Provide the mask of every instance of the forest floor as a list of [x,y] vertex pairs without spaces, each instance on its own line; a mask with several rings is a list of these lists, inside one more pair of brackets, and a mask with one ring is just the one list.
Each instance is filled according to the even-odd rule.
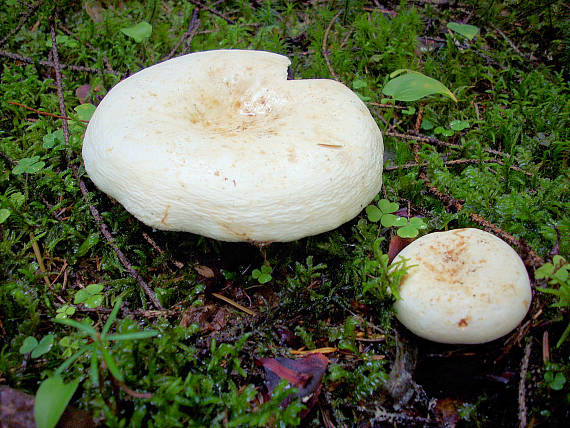
[[[570,114],[568,83],[570,9],[565,2],[425,1],[151,1],[87,0],[81,1],[4,0],[0,5],[0,56],[2,60],[0,122],[0,426],[33,426],[34,396],[37,426],[96,426],[122,427],[235,426],[382,427],[386,426],[509,427],[563,426],[570,418],[568,315],[570,284],[568,277]],[[96,107],[113,86],[141,69],[183,54],[214,49],[256,49],[289,56],[294,79],[328,78],[343,82],[365,102],[385,139],[382,192],[355,218],[332,231],[294,241],[263,246],[219,241],[192,234],[160,231],[144,225],[93,184],[84,169],[81,152],[85,129]],[[501,237],[519,253],[529,273],[534,297],[528,314],[515,330],[499,339],[481,345],[445,345],[417,338],[396,320],[392,306],[402,271],[388,271],[389,250],[404,238],[466,227],[480,228]],[[432,93],[406,95],[386,89],[398,69],[422,72],[403,74],[418,79],[432,78]],[[380,218],[390,211],[404,219],[394,223]]]

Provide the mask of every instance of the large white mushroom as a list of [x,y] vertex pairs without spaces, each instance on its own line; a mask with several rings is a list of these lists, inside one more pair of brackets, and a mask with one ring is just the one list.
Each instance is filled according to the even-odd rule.
[[101,102],[89,123],[83,145],[83,155],[86,171],[97,187],[114,198],[142,222],[157,229],[191,232],[220,240],[264,242],[294,240],[333,229],[357,215],[380,190],[383,161],[383,146],[381,133],[363,102],[349,89],[337,81],[323,79],[287,80],[288,58],[270,52],[235,50],[220,50],[196,53],[176,58],[142,70],[115,86]]
[[394,263],[405,258],[408,270],[400,285],[399,292],[401,299],[395,303],[396,316],[402,324],[418,336],[437,342],[461,344],[472,344],[488,342],[503,336],[515,328],[525,316],[530,306],[532,295],[529,278],[524,265],[517,253],[506,243],[492,234],[476,229],[470,228],[428,234],[411,243],[396,256]]

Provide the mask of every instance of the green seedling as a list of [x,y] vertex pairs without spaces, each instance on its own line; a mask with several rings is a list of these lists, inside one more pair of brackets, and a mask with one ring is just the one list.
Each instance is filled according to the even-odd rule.
[[130,27],[125,28],[121,28],[121,32],[131,38],[137,43],[140,43],[147,39],[151,36],[152,32],[152,25],[147,22],[143,21],[139,23]]
[[22,158],[18,163],[12,170],[12,174],[19,175],[26,173],[27,174],[35,174],[43,169],[46,163],[40,160],[40,156],[35,155],[29,158]]
[[27,354],[31,353],[31,358],[37,358],[49,352],[54,342],[54,334],[48,334],[42,338],[39,343],[33,336],[29,336],[24,339],[24,341],[19,349],[19,354]]
[[[569,273],[570,267],[566,260],[561,255],[555,255],[553,259],[552,263],[546,263],[535,271],[535,278],[548,280],[548,284],[552,286],[546,288],[536,287],[539,291],[553,295],[558,298],[557,302],[552,305],[552,307],[559,308],[566,308],[570,307],[570,278]],[[558,349],[570,334],[570,323],[569,323],[556,345]]]
[[387,96],[392,97],[394,100],[407,102],[414,101],[433,95],[443,95],[457,102],[455,95],[444,85],[439,81],[416,71],[405,69],[399,69],[390,74],[390,79],[381,92]]
[[260,269],[254,269],[252,272],[252,278],[258,280],[259,284],[264,284],[269,282],[273,279],[271,274],[273,269],[272,269],[270,265],[264,264],[266,265],[262,265]]
[[102,359],[112,376],[120,382],[124,382],[124,377],[114,361],[108,349],[110,346],[110,342],[114,342],[149,338],[158,335],[157,331],[151,330],[122,334],[108,334],[109,330],[116,319],[122,300],[118,299],[101,332],[97,331],[94,327],[84,322],[80,322],[69,319],[55,319],[55,322],[76,328],[81,332],[91,338],[92,342],[83,346],[73,355],[64,362],[56,371],[56,375],[63,373],[75,361],[85,353],[91,352],[91,364],[90,375],[94,383],[98,384],[98,376],[99,358]]
[[74,315],[75,313],[75,307],[66,304],[61,307],[57,309],[56,314],[57,312],[56,319],[65,319],[70,317]]
[[466,38],[471,41],[476,37],[479,32],[479,28],[473,25],[465,24],[454,22],[450,22],[446,25],[450,30]]
[[549,388],[556,391],[561,391],[566,383],[566,378],[564,374],[561,370],[561,367],[557,364],[552,363],[548,362],[546,365],[546,369],[544,373],[544,379]]
[[66,384],[59,375],[55,375],[44,380],[37,391],[34,403],[34,418],[38,428],[51,428],[55,427],[60,418],[80,383],[80,379],[76,379],[71,382]]
[[104,299],[104,297],[102,293],[104,286],[100,284],[92,284],[80,290],[76,294],[74,300],[74,304],[83,304],[90,308],[95,308],[101,305]]
[[391,202],[386,199],[382,199],[375,205],[370,205],[366,207],[366,211],[369,221],[376,223],[379,222],[385,227],[398,227],[397,234],[403,238],[414,238],[419,234],[419,230],[424,229],[427,227],[421,218],[413,217],[409,220],[403,217],[397,216],[394,214],[399,208],[398,204]]

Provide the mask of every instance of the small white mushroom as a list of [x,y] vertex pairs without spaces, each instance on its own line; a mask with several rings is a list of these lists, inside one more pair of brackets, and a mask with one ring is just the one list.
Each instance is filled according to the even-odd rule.
[[395,303],[396,316],[402,324],[418,336],[437,342],[457,344],[474,344],[488,342],[503,336],[513,330],[525,316],[530,306],[532,295],[529,278],[524,265],[517,253],[505,242],[491,234],[477,229],[470,228],[428,234],[413,242],[399,253],[393,262],[405,259],[409,270],[398,288],[401,299]]
[[158,229],[190,232],[225,241],[289,241],[331,230],[357,215],[380,190],[383,161],[383,145],[381,133],[363,102],[345,86],[333,80],[287,80],[288,59],[281,55],[258,51],[223,50],[196,53],[176,58],[142,70],[115,86],[101,102],[88,125],[83,146],[83,155],[86,171],[97,187],[119,201],[127,210],[144,223]]

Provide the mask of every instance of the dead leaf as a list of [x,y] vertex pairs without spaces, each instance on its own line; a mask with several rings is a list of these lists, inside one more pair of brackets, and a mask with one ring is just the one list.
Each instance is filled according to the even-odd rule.
[[449,428],[455,428],[460,419],[454,400],[450,398],[438,399],[435,409],[435,412],[442,425]]
[[88,102],[91,90],[91,85],[89,84],[85,84],[78,87],[75,92],[76,97],[78,98],[81,104]]
[[389,258],[389,262],[390,264],[401,250],[402,250],[412,242],[413,242],[414,238],[403,238],[397,235],[392,237],[390,241],[388,254]]
[[270,399],[272,393],[282,379],[286,379],[290,384],[298,388],[298,392],[284,401],[281,406],[285,407],[295,398],[300,398],[301,402],[306,405],[307,409],[301,413],[301,417],[306,416],[317,401],[319,395],[322,387],[322,379],[328,365],[329,361],[323,354],[316,353],[297,360],[281,357],[256,359],[255,363],[260,366],[264,367],[266,378],[265,384],[268,391],[268,399]]
[[214,273],[213,269],[203,265],[195,265],[194,268],[198,274],[206,278],[210,279],[215,277],[215,273]]
[[85,11],[91,18],[95,23],[100,23],[104,21],[103,16],[103,8],[101,4],[98,0],[85,0]]

